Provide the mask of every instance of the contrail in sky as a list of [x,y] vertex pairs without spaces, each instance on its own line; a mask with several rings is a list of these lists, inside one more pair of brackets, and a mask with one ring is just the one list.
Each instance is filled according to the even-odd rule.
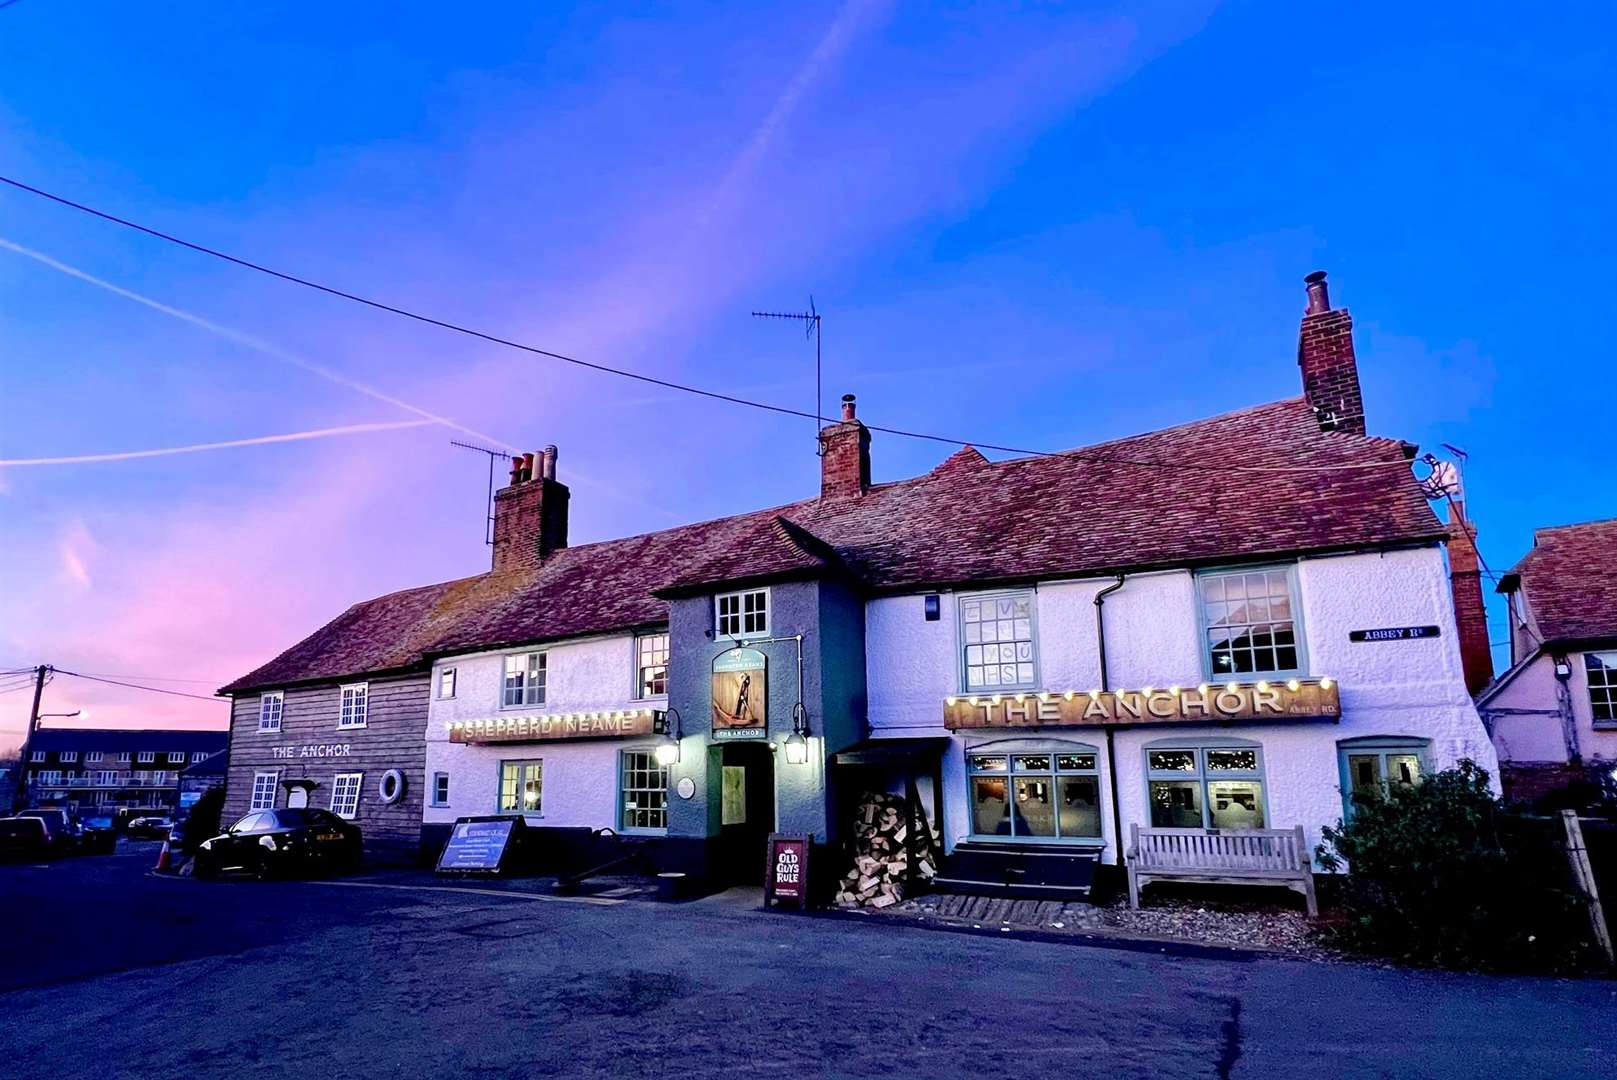
[[0,467],[42,466],[120,461],[208,451],[221,449],[262,445],[430,426],[435,422],[427,419],[355,424],[289,433],[154,449],[38,458],[0,459]]
[[17,253],[65,274],[210,332],[254,351],[310,372],[327,380],[411,413],[431,422],[450,428],[505,449],[518,452],[518,448],[508,442],[422,408],[348,376],[247,334],[213,322],[201,316],[176,308],[94,276],[45,254],[0,237],[0,248]]
[[[0,236],[0,248],[22,255],[64,274],[173,317],[264,355],[307,371],[327,380],[421,417],[423,422],[441,425],[516,454],[522,452],[511,443],[415,405],[379,389],[257,338],[156,300],[97,277],[45,254]],[[620,490],[620,485],[602,483],[574,468],[570,470],[571,480],[609,499],[677,520],[680,515],[637,496]]]

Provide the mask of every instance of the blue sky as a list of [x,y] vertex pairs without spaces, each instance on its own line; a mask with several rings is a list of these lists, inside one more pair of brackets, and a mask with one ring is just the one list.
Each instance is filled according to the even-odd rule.
[[[1611,292],[1617,165],[1610,5],[914,5],[862,0],[768,11],[753,5],[400,5],[387,9],[172,3],[159,7],[24,0],[0,11],[0,171],[157,227],[322,280],[577,356],[803,408],[812,400],[811,355],[799,335],[746,313],[816,302],[825,315],[826,400],[854,391],[872,422],[1049,449],[1080,445],[1299,393],[1294,350],[1306,271],[1328,269],[1335,301],[1352,309],[1371,431],[1470,452],[1469,495],[1486,559],[1501,570],[1526,550],[1534,526],[1611,516]],[[577,543],[792,500],[816,490],[812,426],[584,373],[303,292],[6,190],[0,192],[0,239],[195,317],[188,322],[0,248],[0,458],[144,449],[413,418],[354,382],[518,448],[559,444]],[[165,685],[205,691],[261,662],[364,596],[481,571],[485,464],[431,426],[139,461],[0,470],[0,663],[193,680]],[[114,723],[202,722],[222,707],[58,679],[46,705]],[[927,470],[947,448],[878,436],[872,452],[878,481]],[[26,694],[0,695],[0,738],[20,727]],[[342,374],[345,386],[286,362],[289,354]]]

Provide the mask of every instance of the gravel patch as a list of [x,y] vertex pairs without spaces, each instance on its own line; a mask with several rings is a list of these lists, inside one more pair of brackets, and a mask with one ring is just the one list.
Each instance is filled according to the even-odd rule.
[[1124,903],[1099,906],[1082,903],[1018,901],[931,894],[899,902],[884,913],[932,922],[985,928],[1026,929],[1081,935],[1099,934],[1144,939],[1159,939],[1260,950],[1313,961],[1337,960],[1340,956],[1318,941],[1304,912],[1249,901],[1166,898],[1147,900],[1148,906],[1133,911]]

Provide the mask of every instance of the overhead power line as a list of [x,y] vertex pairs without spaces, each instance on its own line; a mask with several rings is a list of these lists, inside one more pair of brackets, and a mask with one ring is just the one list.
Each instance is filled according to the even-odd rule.
[[[819,420],[814,413],[746,398],[573,357],[353,293],[188,240],[34,186],[1,174],[1,183],[80,212],[170,243],[280,280],[390,314],[508,348],[657,387],[781,415]],[[1406,466],[1399,460],[1322,465],[1245,466],[1131,458],[1079,450],[1047,451],[877,425],[866,425],[869,430],[906,438],[1036,457],[1066,457],[1098,463],[1179,471],[1190,470],[1224,473],[1323,473]]]
[[98,677],[68,670],[59,667],[54,669],[56,673],[101,683],[148,691],[154,693],[213,702],[223,702],[224,699],[209,695],[202,695],[150,686],[128,681]]

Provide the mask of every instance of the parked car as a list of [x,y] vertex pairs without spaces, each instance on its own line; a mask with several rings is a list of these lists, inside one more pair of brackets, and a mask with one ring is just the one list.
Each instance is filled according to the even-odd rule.
[[70,852],[78,849],[83,837],[83,825],[67,808],[55,807],[24,809],[16,816],[33,818],[44,822],[51,836],[51,843],[54,849],[60,852]]
[[38,817],[18,817],[0,818],[0,858],[8,861],[47,858],[60,853],[62,849],[52,836],[46,822]]
[[194,876],[208,878],[229,871],[244,871],[262,879],[332,869],[351,869],[359,864],[362,853],[362,834],[360,828],[326,810],[308,808],[255,811],[239,819],[222,834],[200,843],[193,865]]
[[82,822],[82,832],[79,845],[81,852],[85,854],[110,854],[115,851],[117,838],[112,817],[103,815],[84,818]]
[[173,820],[165,816],[146,816],[132,819],[129,823],[127,833],[129,837],[134,839],[167,840],[173,825]]

